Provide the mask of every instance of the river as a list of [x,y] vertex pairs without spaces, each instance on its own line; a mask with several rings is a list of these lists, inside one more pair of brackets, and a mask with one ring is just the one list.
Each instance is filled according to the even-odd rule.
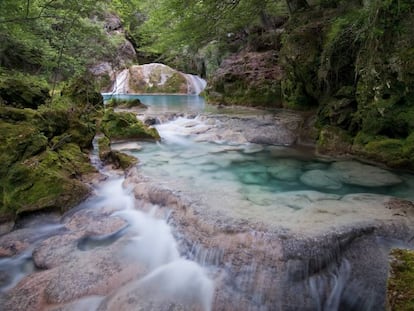
[[112,147],[137,157],[140,163],[124,177],[103,169],[106,179],[96,187],[94,196],[62,217],[54,215],[35,217],[7,236],[0,238],[0,243],[14,243],[18,249],[13,255],[0,260],[0,277],[1,303],[9,310],[224,310],[384,310],[389,247],[397,245],[412,247],[414,232],[413,224],[414,176],[404,172],[396,172],[353,160],[316,156],[311,146],[297,146],[297,125],[303,121],[293,113],[282,111],[264,111],[246,108],[220,108],[206,105],[201,97],[178,95],[130,95],[122,97],[139,99],[149,108],[137,111],[139,118],[153,122],[163,139],[159,143],[139,142],[116,142]]

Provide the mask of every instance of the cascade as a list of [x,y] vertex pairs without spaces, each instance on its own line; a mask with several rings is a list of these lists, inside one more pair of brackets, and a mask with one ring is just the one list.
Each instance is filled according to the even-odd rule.
[[199,95],[205,88],[207,84],[207,82],[203,79],[196,75],[188,74],[184,74],[184,75],[187,80],[188,90],[188,94],[190,94]]
[[124,94],[128,93],[129,69],[124,69],[118,74],[117,74],[116,78],[112,92],[112,94]]
[[[41,222],[34,225],[24,226],[10,236],[28,235],[32,243],[23,251],[14,256],[4,258],[0,258],[0,300],[3,308],[10,310],[17,310],[28,304],[19,298],[19,283],[28,284],[30,290],[34,290],[28,281],[33,275],[43,258],[42,252],[47,248],[47,261],[54,262],[56,269],[46,269],[38,272],[37,276],[50,273],[50,280],[61,280],[68,303],[65,310],[128,310],[136,307],[136,303],[131,301],[130,296],[138,297],[140,306],[147,310],[156,305],[155,309],[163,310],[170,304],[186,305],[186,310],[195,309],[205,311],[211,311],[214,291],[214,284],[203,267],[193,261],[183,258],[171,228],[167,221],[169,213],[161,211],[157,205],[147,206],[144,212],[135,208],[141,203],[136,202],[132,192],[123,186],[125,178],[103,168],[97,156],[97,140],[95,137],[91,161],[95,166],[107,179],[96,188],[94,196],[55,220],[52,224]],[[88,286],[96,286],[99,296],[89,296]],[[71,248],[71,256],[64,255],[65,259],[61,266],[61,260],[57,260],[69,247]],[[115,273],[117,277],[124,280],[115,285],[110,273]],[[106,286],[115,286],[114,290],[108,291]],[[16,307],[15,299],[19,299],[21,305]],[[39,293],[48,290],[40,286]],[[106,285],[99,287],[99,279]],[[2,239],[14,240],[6,236]],[[137,275],[132,271],[142,271]],[[57,242],[48,243],[52,240]]]

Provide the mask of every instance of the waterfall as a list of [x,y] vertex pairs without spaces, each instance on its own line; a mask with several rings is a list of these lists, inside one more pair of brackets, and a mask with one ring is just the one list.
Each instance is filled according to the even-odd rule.
[[187,81],[188,90],[188,94],[190,94],[199,95],[205,88],[207,84],[207,82],[203,79],[196,75],[188,74],[184,74],[185,77]]
[[[151,64],[135,65],[123,70],[117,74],[112,90],[109,94],[103,93],[107,95],[120,94],[126,94],[130,93],[130,80],[135,84],[131,86],[133,92],[140,93],[145,93],[152,88],[156,88],[155,92],[162,93],[168,93],[181,94],[187,92],[187,94],[198,95],[205,89],[207,82],[198,76],[181,72],[160,63],[149,63]],[[177,79],[179,80],[173,79],[170,82],[170,78],[180,74],[185,80]],[[174,85],[174,90],[171,92],[171,84]],[[152,94],[154,91],[150,91]]]
[[128,85],[129,77],[129,69],[124,69],[118,74],[117,74],[116,78],[112,92],[112,94],[124,94],[128,93],[128,89],[129,89]]

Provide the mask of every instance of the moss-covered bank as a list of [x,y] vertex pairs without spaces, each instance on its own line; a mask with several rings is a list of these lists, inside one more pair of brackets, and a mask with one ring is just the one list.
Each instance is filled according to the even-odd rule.
[[[92,144],[92,140],[96,132],[96,120],[103,106],[102,99],[99,94],[88,88],[85,83],[76,79],[65,88],[73,90],[66,96],[54,96],[53,103],[48,95],[44,101],[34,102],[38,98],[34,96],[24,98],[28,102],[23,102],[20,97],[11,97],[3,98],[3,94],[12,94],[14,90],[7,90],[1,94],[0,120],[0,222],[13,221],[18,216],[24,213],[46,209],[64,211],[77,204],[87,196],[90,190],[81,180],[83,176],[96,171],[89,161],[88,152]],[[37,77],[32,76],[20,81],[25,87],[26,92],[30,94],[37,92],[36,81]],[[13,86],[9,80],[2,84]],[[11,75],[10,80],[14,81],[16,76]],[[25,108],[23,107],[36,107],[37,109]]]

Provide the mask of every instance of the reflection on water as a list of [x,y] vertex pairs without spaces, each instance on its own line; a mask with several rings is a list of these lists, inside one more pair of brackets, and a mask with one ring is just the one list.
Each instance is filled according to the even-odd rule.
[[138,99],[144,104],[148,107],[147,113],[151,114],[155,113],[180,112],[193,112],[195,113],[203,111],[205,107],[205,103],[204,98],[197,95],[157,95],[144,94],[140,95],[104,95],[104,101],[108,100],[112,98],[132,100],[134,99]]

